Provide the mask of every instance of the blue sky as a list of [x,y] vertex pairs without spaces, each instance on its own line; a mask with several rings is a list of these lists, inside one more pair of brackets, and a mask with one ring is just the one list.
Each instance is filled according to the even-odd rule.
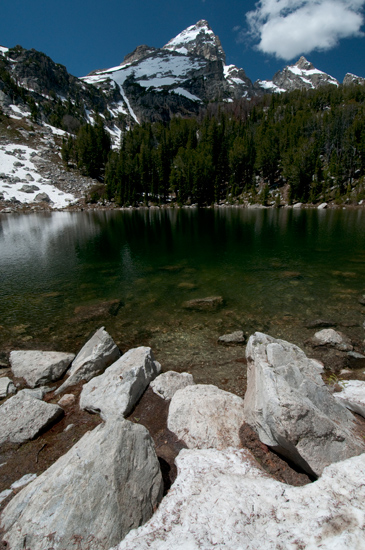
[[125,55],[141,44],[157,47],[161,47],[182,30],[202,19],[206,19],[213,30],[220,38],[227,57],[227,63],[232,63],[244,69],[251,80],[262,79],[271,79],[276,71],[295,61],[303,54],[318,68],[342,81],[346,71],[365,77],[364,0],[263,0],[256,2],[249,0],[153,0],[106,0],[102,3],[94,0],[64,0],[60,2],[45,0],[14,0],[2,3],[0,25],[0,45],[11,47],[19,44],[26,48],[34,48],[47,54],[55,61],[66,66],[69,72],[77,76],[83,76],[95,69],[112,67],[121,63]]

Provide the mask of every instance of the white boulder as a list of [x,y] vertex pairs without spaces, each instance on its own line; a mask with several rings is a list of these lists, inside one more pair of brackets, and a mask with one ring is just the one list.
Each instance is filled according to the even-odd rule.
[[171,400],[176,391],[185,387],[195,384],[192,375],[186,372],[180,373],[173,371],[167,371],[167,372],[160,374],[150,385],[154,393],[155,393],[165,400]]
[[162,478],[152,439],[144,427],[119,418],[115,418],[85,434],[81,440],[47,470],[12,499],[1,516],[1,527],[4,531],[3,538],[8,544],[9,550],[19,550],[26,548],[33,550],[64,550],[76,547],[80,550],[106,550],[120,541],[130,530],[139,526],[150,518],[162,495]]
[[312,340],[313,345],[318,346],[327,346],[334,347],[341,351],[351,351],[353,348],[349,339],[344,335],[340,332],[330,328],[327,328],[320,331],[316,332]]
[[32,439],[38,435],[40,431],[47,428],[60,418],[64,413],[63,409],[57,405],[46,403],[34,397],[23,391],[8,399],[0,408],[0,444],[6,441],[16,443],[20,443]]
[[353,415],[338,401],[334,398],[320,376],[323,367],[317,361],[307,358],[304,352],[293,344],[257,332],[249,338],[246,350],[248,364],[247,379],[247,389],[244,401],[246,422],[257,432],[261,441],[294,462],[310,474],[321,475],[323,468],[331,464],[358,454],[365,451],[365,444],[355,436]]
[[94,378],[84,385],[80,397],[80,408],[95,413],[100,413],[101,417],[105,420],[111,416],[124,416],[128,415],[148,385],[161,371],[161,365],[154,358],[151,348],[147,347],[138,347],[128,351],[101,375]]
[[244,331],[237,330],[239,331],[235,331],[232,333],[223,335],[218,338],[218,343],[225,345],[240,345],[245,344],[246,340],[246,338],[243,332]]
[[106,368],[116,361],[120,357],[120,352],[112,338],[102,326],[83,347],[78,354],[72,363],[68,379],[56,390],[55,394],[58,394],[65,390],[66,388],[76,384],[82,380],[88,381],[92,378],[104,372]]
[[239,430],[244,421],[244,403],[241,398],[211,385],[193,385],[177,391],[171,401],[168,416],[168,428],[190,448],[212,448],[222,449],[230,446],[235,447],[241,447],[239,435]]
[[62,377],[70,365],[75,356],[74,354],[68,353],[49,351],[27,350],[11,351],[10,358],[11,369],[15,377],[20,377],[24,378],[27,384],[32,388],[46,384],[46,383],[58,380]]
[[365,381],[355,380],[350,380],[339,382],[339,384],[342,388],[342,391],[333,393],[334,397],[344,404],[347,408],[356,413],[364,417],[365,417]]
[[365,454],[352,458],[326,468],[318,481],[302,487],[293,487],[272,479],[262,471],[247,450],[189,450],[183,449],[177,457],[178,477],[151,520],[143,526],[130,532],[114,550],[230,550],[277,550],[281,549],[332,550],[362,550],[364,546],[365,504]]
[[0,399],[2,399],[8,396],[9,395],[16,393],[16,389],[13,382],[10,378],[6,377],[1,377],[0,380]]

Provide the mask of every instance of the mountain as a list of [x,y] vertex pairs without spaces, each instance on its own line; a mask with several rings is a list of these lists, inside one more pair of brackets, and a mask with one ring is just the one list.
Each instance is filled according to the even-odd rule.
[[[174,116],[195,116],[210,102],[230,102],[244,98],[249,100],[263,94],[314,88],[325,85],[339,85],[338,81],[329,75],[317,69],[303,57],[294,64],[276,73],[271,81],[259,80],[253,84],[242,68],[226,64],[226,56],[218,36],[216,36],[206,20],[201,20],[180,33],[161,48],[141,45],[125,56],[121,64],[108,69],[96,70],[80,79],[69,74],[64,66],[55,63],[46,55],[33,49],[27,50],[18,46],[11,48],[0,47],[0,107],[7,112],[22,111],[34,121],[51,125],[73,133],[83,124],[95,121],[95,113],[101,114],[116,146],[123,131],[136,124],[148,121],[168,121]],[[361,77],[348,74],[344,80],[344,84],[365,82]]]
[[272,81],[262,80],[255,81],[255,88],[266,90],[266,93],[271,93],[292,91],[298,89],[313,89],[327,85],[333,85],[338,86],[339,82],[331,76],[315,68],[303,55],[294,65],[285,67],[282,71],[278,71],[274,76]]
[[[167,122],[176,116],[182,118],[194,117],[201,114],[209,104],[218,105],[244,99],[241,106],[247,113],[250,105],[246,102],[269,93],[282,93],[298,89],[315,89],[322,86],[339,86],[338,80],[317,69],[303,57],[294,64],[276,73],[271,81],[259,80],[253,84],[242,68],[226,64],[226,57],[221,42],[204,19],[180,33],[161,48],[141,45],[125,56],[120,65],[107,69],[99,69],[82,78],[77,78],[69,74],[65,67],[55,62],[42,52],[17,46],[9,48],[0,45],[0,210],[10,203],[12,208],[22,209],[25,203],[32,209],[45,206],[62,207],[85,195],[96,196],[98,183],[89,176],[103,178],[103,166],[98,173],[89,171],[80,165],[81,152],[72,155],[75,133],[84,137],[82,154],[90,152],[90,163],[95,162],[95,140],[99,145],[110,141],[108,135],[105,142],[99,138],[105,130],[110,134],[115,149],[119,148],[121,137],[131,128],[145,122],[162,121]],[[348,73],[344,79],[343,85],[365,84],[364,78]],[[241,145],[237,142],[232,162],[240,150]],[[68,164],[67,171],[61,160],[61,150]],[[270,141],[267,151],[271,152],[273,145]],[[83,171],[86,176],[81,176],[76,167]],[[108,154],[102,144],[103,153]],[[232,112],[238,107],[233,105]]]
[[111,132],[119,133],[124,127],[118,120],[118,112],[113,112],[113,107],[118,106],[122,99],[117,88],[99,89],[69,74],[64,66],[56,63],[43,53],[33,49],[27,50],[19,46],[12,48],[0,47],[0,107],[8,114],[21,112],[25,116],[29,116],[34,122],[47,123],[70,132],[75,132],[81,125],[91,121],[97,112],[103,114]]
[[252,83],[243,70],[231,65],[225,66],[225,54],[220,41],[205,20],[201,20],[183,31],[160,49],[142,45],[126,56],[120,66],[93,72],[82,79],[85,83],[92,84],[99,88],[118,88],[123,99],[119,106],[121,112],[128,112],[130,121],[142,122],[148,120],[168,120],[175,114],[190,115],[197,114],[206,103],[213,101],[231,101],[238,98],[262,95],[262,90],[255,90]]
[[358,76],[351,73],[347,73],[344,78],[343,83],[343,85],[349,85],[353,84],[358,85],[358,84],[363,85],[365,84],[365,78],[361,77]]

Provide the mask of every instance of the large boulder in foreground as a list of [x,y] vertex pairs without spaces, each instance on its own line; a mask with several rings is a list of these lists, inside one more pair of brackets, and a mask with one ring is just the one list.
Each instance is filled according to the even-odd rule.
[[72,363],[68,379],[56,390],[55,394],[59,394],[67,388],[83,380],[88,381],[92,378],[104,372],[106,368],[116,361],[120,356],[120,352],[112,338],[102,326],[83,347],[78,354]]
[[20,350],[10,352],[10,359],[11,369],[15,377],[20,377],[24,378],[27,384],[32,388],[46,384],[53,381],[59,380],[64,374],[75,357],[75,355],[71,353],[49,351],[27,350]]
[[241,398],[211,385],[193,385],[177,391],[171,400],[168,417],[168,428],[190,448],[212,448],[222,449],[230,446],[241,447],[239,430],[244,421],[244,403]]
[[55,422],[63,416],[64,412],[62,408],[57,405],[46,403],[34,397],[24,389],[16,395],[8,399],[0,408],[0,445],[6,441],[17,443],[21,443],[33,439],[42,431],[49,427]]
[[364,546],[365,486],[365,455],[352,458],[326,468],[319,480],[303,487],[293,487],[272,479],[262,471],[247,450],[189,450],[183,449],[177,457],[178,477],[151,520],[143,526],[130,532],[124,540],[113,550],[169,550],[173,549],[206,550],[276,550],[280,549],[335,550],[362,550]]
[[125,416],[129,414],[151,381],[154,380],[161,370],[161,365],[154,358],[151,348],[147,347],[138,347],[128,351],[101,375],[89,381],[83,388],[80,397],[80,408],[93,413],[100,413],[101,417],[105,420],[111,416]]
[[320,476],[324,467],[361,453],[365,451],[365,444],[354,434],[354,419],[351,413],[333,397],[320,375],[322,367],[316,360],[309,359],[299,347],[282,340],[275,339],[265,334],[257,332],[248,341],[246,353],[248,363],[247,380],[247,389],[244,401],[246,422],[257,432],[262,442],[288,458],[310,474]]
[[67,550],[74,548],[81,550],[106,550],[123,539],[130,530],[141,525],[150,518],[162,495],[162,480],[153,442],[146,428],[119,418],[115,418],[85,434],[81,440],[39,477],[14,497],[5,509],[1,518],[1,526],[4,530],[3,538],[8,544],[9,550],[20,550],[27,548],[34,550]]

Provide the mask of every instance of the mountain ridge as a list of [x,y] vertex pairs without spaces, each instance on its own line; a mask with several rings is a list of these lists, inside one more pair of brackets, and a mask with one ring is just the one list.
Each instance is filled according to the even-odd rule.
[[[6,112],[11,112],[11,105],[24,110],[35,120],[48,123],[72,133],[83,123],[94,122],[97,112],[102,116],[115,144],[118,143],[123,132],[134,125],[148,121],[168,121],[174,116],[195,116],[210,102],[230,102],[240,99],[250,100],[268,93],[281,93],[298,89],[314,89],[324,85],[339,85],[338,80],[316,68],[303,56],[293,65],[286,66],[275,74],[272,80],[257,80],[254,84],[242,68],[232,65],[226,65],[226,56],[218,36],[214,34],[207,21],[203,19],[188,27],[160,48],[143,45],[137,46],[133,52],[126,54],[119,66],[95,70],[84,77],[78,78],[69,74],[64,66],[55,63],[43,53],[18,47],[12,48],[0,47],[0,107]],[[343,84],[365,84],[365,78],[347,73]]]

